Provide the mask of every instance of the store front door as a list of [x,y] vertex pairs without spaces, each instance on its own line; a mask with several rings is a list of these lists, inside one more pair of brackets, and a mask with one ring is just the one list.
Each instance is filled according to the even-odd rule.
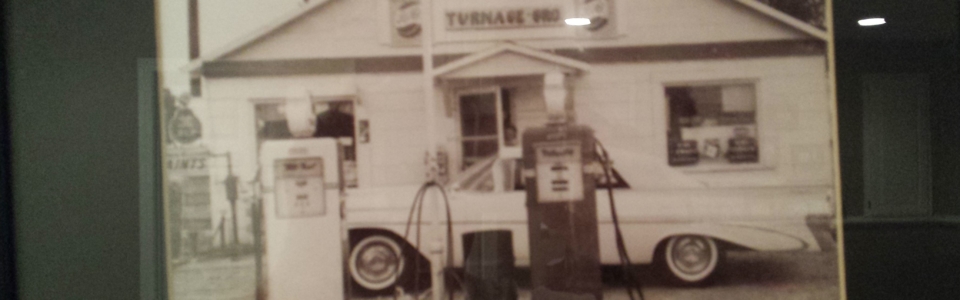
[[434,74],[440,89],[444,91],[444,99],[451,124],[460,127],[455,131],[450,131],[446,145],[453,153],[451,170],[456,181],[462,180],[461,188],[479,191],[511,191],[520,186],[516,162],[521,156],[521,143],[522,133],[525,129],[542,125],[547,123],[546,105],[544,101],[544,74],[559,74],[572,79],[587,71],[590,67],[585,63],[546,52],[509,43],[505,43],[444,64],[436,69]]
[[463,164],[461,168],[465,169],[478,162],[498,154],[503,128],[502,123],[503,117],[500,91],[498,87],[465,92],[459,95],[460,119]]

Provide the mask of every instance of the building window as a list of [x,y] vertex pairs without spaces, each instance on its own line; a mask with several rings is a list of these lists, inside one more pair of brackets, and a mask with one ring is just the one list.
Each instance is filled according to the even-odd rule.
[[[344,157],[343,165],[344,179],[348,187],[358,187],[358,181],[354,123],[354,105],[352,100],[338,100],[334,101],[313,101],[312,114],[317,116],[313,137],[337,137],[340,141]],[[286,106],[283,101],[255,103],[255,116],[256,120],[258,145],[266,140],[285,140],[294,138],[289,129],[285,110]]]
[[668,120],[669,124],[667,133],[668,161],[670,166],[725,165],[759,163],[759,157],[756,108],[756,92],[753,84],[724,84],[720,85],[702,85],[670,86],[665,89],[669,113]]
[[289,130],[285,113],[285,107],[283,103],[267,103],[263,104],[256,104],[255,109],[257,128],[257,133],[258,143],[267,140],[275,140],[292,139],[292,134]]

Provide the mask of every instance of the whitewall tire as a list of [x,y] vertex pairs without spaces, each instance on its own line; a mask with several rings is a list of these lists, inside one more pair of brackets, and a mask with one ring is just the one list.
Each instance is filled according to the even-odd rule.
[[662,252],[662,256],[663,264],[669,276],[676,282],[683,285],[694,285],[706,283],[715,274],[722,259],[722,254],[717,244],[712,238],[696,235],[671,236],[668,241]]
[[348,267],[351,278],[355,283],[364,289],[375,292],[389,288],[402,279],[405,274],[406,260],[401,252],[401,247],[398,242],[389,237],[381,235],[372,235],[364,238],[352,247],[348,263]]

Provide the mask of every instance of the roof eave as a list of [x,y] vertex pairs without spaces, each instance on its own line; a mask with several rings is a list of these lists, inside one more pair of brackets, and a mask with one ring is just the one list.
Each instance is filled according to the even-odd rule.
[[210,61],[218,60],[247,47],[277,30],[287,25],[305,15],[335,0],[318,0],[314,2],[308,2],[306,6],[285,15],[266,25],[239,38],[208,54],[192,60],[188,65],[188,69],[191,74],[198,72],[204,63]]
[[509,43],[505,43],[474,54],[469,55],[435,69],[433,73],[434,77],[439,77],[465,67],[505,52],[512,52],[528,56],[571,68],[581,72],[588,72],[590,68],[589,64],[572,59]]
[[761,3],[756,0],[733,0],[760,13],[772,18],[798,30],[824,41],[829,41],[831,38],[830,34],[827,30],[821,29],[800,20],[765,4]]
[[[247,47],[277,30],[307,14],[335,0],[318,0],[315,2],[310,2],[304,7],[294,12],[284,16],[269,24],[242,37],[207,55],[202,56],[191,61],[187,66],[189,73],[194,74],[200,73],[204,63],[221,59],[229,55]],[[831,37],[829,32],[806,23],[755,0],[732,0],[738,3],[785,24],[789,26],[823,41],[829,41]],[[521,49],[525,49],[523,47],[513,46]]]

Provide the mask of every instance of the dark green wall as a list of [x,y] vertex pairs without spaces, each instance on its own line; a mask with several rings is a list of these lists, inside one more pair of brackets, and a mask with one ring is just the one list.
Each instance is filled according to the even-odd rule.
[[[931,91],[931,143],[934,214],[960,216],[960,150],[960,4],[955,0],[880,1],[871,0],[834,1],[835,11],[838,109],[844,212],[845,216],[859,216],[864,214],[862,153],[871,149],[863,149],[863,121],[860,77],[864,74],[875,73],[920,73],[929,75]],[[888,25],[866,28],[857,26],[856,21],[863,16],[885,16]]]
[[[7,75],[5,67],[4,71],[0,73],[0,299],[13,299],[16,294],[14,272],[14,259],[12,209],[12,192],[10,188],[10,163],[9,116],[7,90]],[[0,49],[0,65],[7,66],[6,46]],[[4,27],[0,32],[0,40],[6,40],[6,31]],[[2,11],[6,3],[0,3],[0,11]]]
[[[940,59],[935,74],[935,80],[941,84],[942,89],[936,91],[932,116],[933,158],[934,212],[939,215],[960,216],[960,34],[955,38],[938,45],[943,49],[936,52]],[[955,15],[957,23],[960,29],[960,7]]]
[[893,74],[900,73],[916,73],[927,74],[931,80],[931,140],[934,213],[942,215],[960,215],[960,154],[960,108],[960,77],[958,73],[960,58],[960,48],[956,40],[924,41],[912,41],[902,40],[884,41],[872,39],[845,40],[840,38],[836,43],[837,59],[838,121],[840,126],[840,146],[844,212],[845,216],[860,216],[864,214],[863,171],[862,153],[871,149],[863,149],[863,123],[861,91],[861,78],[864,74],[877,73]]
[[15,217],[16,265],[20,299],[138,299],[138,241],[137,76],[137,59],[155,57],[153,1],[103,0],[91,1],[18,0],[7,2],[4,13],[8,62],[12,140],[14,213]]
[[[956,0],[883,1],[870,0],[835,0],[834,4],[837,30],[836,50],[838,107],[844,216],[862,216],[864,212],[863,153],[871,149],[863,149],[863,121],[860,77],[869,73],[920,73],[929,74],[931,91],[931,142],[934,212],[940,215],[960,216],[960,142],[960,45],[960,10]],[[867,299],[960,299],[960,272],[960,225],[953,223],[924,221],[908,222],[864,222],[846,223],[844,230],[848,296],[850,300]],[[859,17],[880,15],[888,17],[887,28],[861,28],[855,24]]]

